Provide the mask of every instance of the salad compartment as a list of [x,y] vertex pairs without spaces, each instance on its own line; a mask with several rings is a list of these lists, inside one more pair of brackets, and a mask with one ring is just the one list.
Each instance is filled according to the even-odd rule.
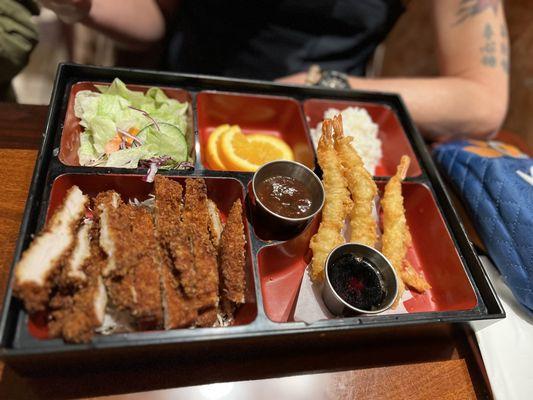
[[[77,93],[84,90],[88,90],[99,94],[99,92],[95,85],[110,86],[106,83],[85,81],[76,83],[72,85],[69,93],[67,107],[61,134],[61,140],[58,158],[64,164],[68,166],[80,166],[78,151],[80,147],[80,138],[83,128],[80,124],[80,120],[75,114],[75,101]],[[185,135],[189,151],[189,158],[194,165],[195,157],[194,145],[195,141],[193,125],[192,98],[191,93],[182,89],[167,87],[158,87],[165,93],[168,98],[176,100],[181,103],[185,102],[189,104],[186,115],[187,121],[187,128]],[[140,91],[144,93],[149,89],[154,86],[127,84],[127,88],[134,91]]]
[[315,129],[320,122],[324,119],[324,113],[329,109],[333,108],[341,111],[349,107],[358,107],[366,110],[374,123],[378,125],[378,137],[381,141],[382,145],[382,157],[376,168],[375,176],[380,177],[385,177],[394,175],[402,155],[407,155],[411,158],[411,163],[407,173],[407,177],[418,177],[421,173],[421,169],[405,131],[400,122],[395,112],[388,106],[383,104],[340,100],[310,99],[303,102],[303,107],[309,129]]

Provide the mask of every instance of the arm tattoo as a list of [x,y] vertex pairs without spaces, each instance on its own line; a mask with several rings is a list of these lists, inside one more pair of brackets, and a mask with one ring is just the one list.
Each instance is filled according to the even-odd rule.
[[479,14],[487,9],[491,8],[496,15],[500,4],[500,0],[460,0],[459,8],[456,14],[457,19],[454,25],[458,25],[468,19],[473,17],[478,14]]
[[484,28],[483,35],[485,42],[484,46],[480,48],[482,55],[481,61],[483,65],[490,67],[495,67],[497,63],[496,62],[496,44],[493,39],[494,33],[491,24],[487,23]]
[[501,40],[499,43],[499,52],[497,45],[495,36],[496,36],[493,26],[489,23],[486,23],[483,29],[484,46],[480,48],[481,54],[481,63],[485,66],[492,68],[498,67],[498,54],[500,59],[499,64],[507,74],[509,71],[509,50],[507,42],[507,31],[504,23],[500,28],[500,34]]

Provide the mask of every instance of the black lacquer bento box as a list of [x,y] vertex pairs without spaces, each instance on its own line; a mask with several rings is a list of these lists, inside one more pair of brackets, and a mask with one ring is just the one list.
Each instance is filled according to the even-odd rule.
[[375,178],[381,191],[394,171],[402,154],[411,155],[412,163],[403,186],[407,221],[414,241],[410,256],[423,271],[433,289],[422,295],[414,295],[406,306],[408,313],[319,320],[313,323],[296,322],[294,316],[295,304],[306,265],[310,261],[309,240],[318,227],[318,220],[296,238],[286,241],[265,241],[260,228],[253,225],[249,217],[245,229],[247,238],[246,261],[247,287],[245,305],[239,309],[232,326],[224,327],[152,331],[95,336],[89,344],[66,344],[60,339],[48,339],[41,325],[28,317],[20,301],[13,297],[11,285],[7,288],[1,323],[1,358],[14,367],[23,370],[42,369],[44,365],[100,365],[110,359],[132,360],[188,357],[218,350],[235,352],[257,347],[281,346],[285,343],[311,343],[317,339],[335,341],[336,337],[356,336],[365,331],[384,331],[419,324],[453,323],[505,317],[504,311],[452,206],[450,199],[423,140],[413,125],[400,98],[397,95],[288,86],[265,82],[136,70],[61,64],[57,73],[42,144],[36,164],[16,249],[14,261],[18,260],[34,233],[41,229],[49,212],[59,205],[69,187],[76,183],[85,194],[94,195],[103,190],[114,189],[124,197],[147,198],[153,184],[142,181],[147,169],[128,169],[81,167],[77,158],[79,128],[72,112],[73,97],[78,90],[92,88],[94,83],[108,83],[118,77],[134,90],[157,85],[170,97],[191,103],[189,139],[194,142],[194,171],[174,170],[159,172],[181,182],[188,176],[205,177],[209,197],[215,201],[222,213],[227,213],[234,200],[240,198],[248,209],[247,198],[253,173],[213,171],[206,167],[203,149],[209,135],[216,126],[228,122],[240,125],[243,130],[272,132],[280,136],[293,148],[296,161],[316,169],[316,158],[309,132],[321,119],[326,108],[364,107],[378,126],[384,155],[378,166]]

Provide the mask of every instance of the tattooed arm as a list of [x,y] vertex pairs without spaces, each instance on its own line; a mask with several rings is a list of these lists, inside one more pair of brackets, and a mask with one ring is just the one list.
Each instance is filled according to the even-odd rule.
[[434,18],[439,55],[440,77],[423,79],[391,79],[366,81],[355,78],[354,86],[387,90],[399,92],[403,97],[413,117],[427,137],[444,138],[454,135],[483,137],[490,135],[500,127],[505,117],[508,101],[508,93],[509,45],[503,7],[499,0],[433,0]]
[[508,49],[509,45],[503,7],[499,0],[433,0],[434,16],[440,68],[440,76],[428,78],[409,78],[369,79],[354,77],[349,78],[352,88],[398,93],[402,96],[413,118],[425,136],[434,139],[444,139],[452,136],[487,137],[499,129],[505,117],[508,102],[509,62]]
[[403,97],[413,117],[427,137],[444,138],[457,135],[475,137],[488,136],[499,129],[506,115],[508,100],[509,45],[503,7],[499,0],[434,0],[434,22],[439,53],[440,78],[416,79],[354,80],[354,87],[380,89],[399,92]]

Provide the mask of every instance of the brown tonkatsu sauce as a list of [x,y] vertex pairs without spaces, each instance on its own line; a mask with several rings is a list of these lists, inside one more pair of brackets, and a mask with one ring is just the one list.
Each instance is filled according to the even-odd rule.
[[287,218],[300,218],[308,216],[311,211],[311,194],[305,184],[300,181],[288,176],[273,176],[259,183],[256,192],[261,203],[270,211]]

